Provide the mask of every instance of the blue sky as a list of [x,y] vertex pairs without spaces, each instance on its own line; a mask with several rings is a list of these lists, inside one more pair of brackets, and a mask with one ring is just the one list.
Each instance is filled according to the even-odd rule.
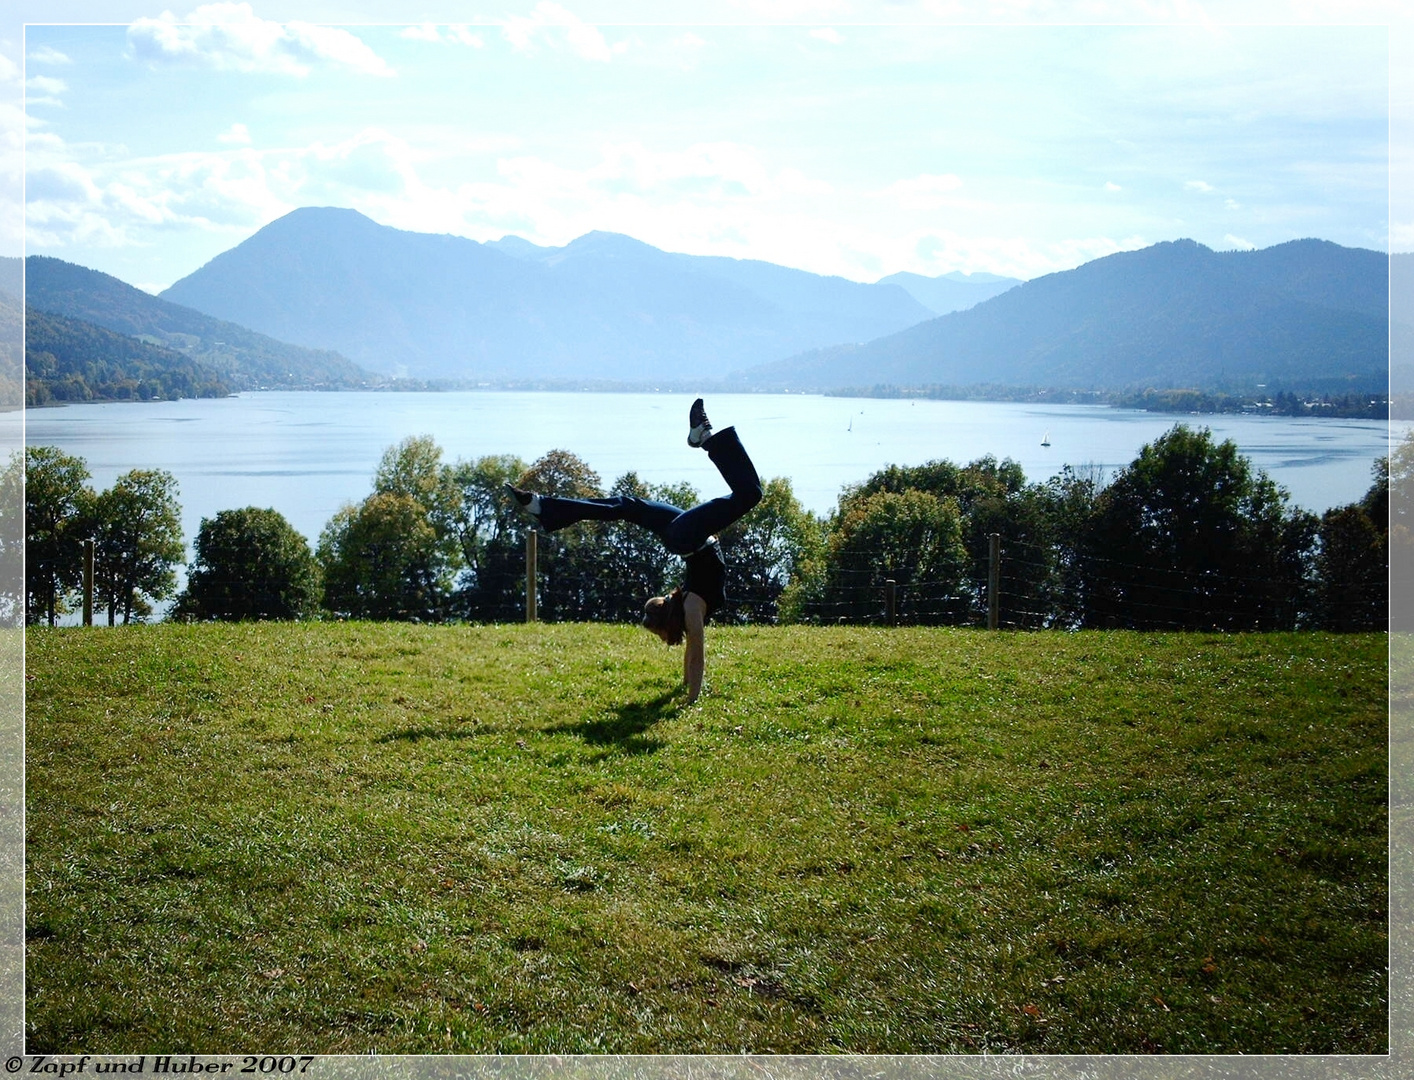
[[[1390,211],[1390,35],[1377,4],[1339,8],[1367,25],[1313,24],[1273,26],[1274,5],[1236,4],[1230,26],[1199,5],[854,3],[832,0],[704,5],[517,2],[459,24],[434,21],[467,5],[232,3],[180,6],[56,3],[31,19],[23,40],[25,218],[21,237],[0,229],[0,244],[88,265],[149,289],[163,288],[298,205],[350,206],[389,226],[490,240],[510,233],[556,245],[596,228],[625,233],[668,250],[760,259],[869,282],[892,272],[989,272],[1030,278],[1116,251],[1187,236],[1215,248],[1262,247],[1307,235],[1380,250],[1414,247],[1411,223]],[[1111,25],[1064,25],[1067,9]],[[18,61],[13,40],[0,42],[0,63]],[[431,21],[390,23],[401,10]]]

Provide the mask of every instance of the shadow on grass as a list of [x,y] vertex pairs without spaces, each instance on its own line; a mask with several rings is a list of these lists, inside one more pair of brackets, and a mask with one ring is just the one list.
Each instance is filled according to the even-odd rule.
[[574,733],[591,745],[617,748],[621,752],[632,754],[649,753],[661,748],[662,742],[644,734],[659,721],[676,715],[679,707],[673,704],[678,692],[672,689],[649,701],[627,702],[614,708],[611,716],[557,726],[548,731]]
[[484,737],[494,733],[482,727],[456,728],[420,727],[386,733],[373,741],[382,744],[401,742],[416,742],[424,740],[443,739],[457,740]]

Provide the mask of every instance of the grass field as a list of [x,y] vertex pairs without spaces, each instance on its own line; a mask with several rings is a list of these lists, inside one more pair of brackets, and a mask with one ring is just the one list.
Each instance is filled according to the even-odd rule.
[[30,1052],[1029,1053],[1384,1053],[1388,1047],[1388,786],[1386,637],[1313,635],[1014,634],[929,629],[775,628],[714,630],[709,636],[709,692],[691,708],[675,690],[681,655],[630,626],[261,625],[31,631],[27,640],[27,1048]]

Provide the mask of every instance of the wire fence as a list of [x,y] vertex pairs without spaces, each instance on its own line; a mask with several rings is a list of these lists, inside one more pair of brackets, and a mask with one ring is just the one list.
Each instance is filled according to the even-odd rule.
[[[834,568],[809,598],[789,606],[788,616],[806,622],[878,625],[992,625],[1007,629],[1075,629],[1091,627],[1185,630],[1385,629],[1388,622],[1388,592],[1385,568],[1365,579],[1318,579],[1309,565],[1294,566],[1289,574],[1241,573],[1215,568],[1186,568],[1131,562],[1090,553],[1064,552],[1021,540],[1002,544],[997,567],[978,559],[961,574],[940,576],[889,569]],[[783,613],[780,597],[747,592],[731,596],[743,622],[780,622]]]
[[[786,622],[880,626],[899,625],[986,626],[1018,630],[1100,627],[1172,630],[1386,629],[1388,622],[1388,590],[1385,570],[1361,580],[1320,580],[1309,561],[1281,574],[1167,566],[1132,561],[1001,537],[992,555],[930,565],[907,552],[852,548],[811,574],[792,574],[779,567],[753,573],[727,562],[727,604],[712,616],[717,624],[771,625]],[[668,557],[640,565],[546,543],[541,536],[538,560],[522,560],[520,553],[508,552],[479,579],[464,577],[458,589],[440,591],[426,581],[408,581],[405,602],[388,605],[372,617],[432,621],[506,622],[525,618],[528,600],[538,621],[638,622],[647,596],[671,589],[679,561]],[[254,582],[206,574],[202,581],[217,592],[254,601],[270,594]],[[95,596],[92,609],[106,622],[106,604]],[[367,611],[335,613],[368,618]]]

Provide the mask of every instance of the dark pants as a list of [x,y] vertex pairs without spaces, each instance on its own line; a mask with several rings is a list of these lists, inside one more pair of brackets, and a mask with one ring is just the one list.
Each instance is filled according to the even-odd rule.
[[554,531],[582,521],[626,521],[645,528],[657,535],[673,555],[686,556],[702,548],[712,536],[741,518],[761,500],[762,488],[758,475],[732,426],[710,436],[703,446],[732,492],[685,510],[672,505],[631,496],[612,496],[604,498],[574,499],[541,495],[539,521],[544,530]]

